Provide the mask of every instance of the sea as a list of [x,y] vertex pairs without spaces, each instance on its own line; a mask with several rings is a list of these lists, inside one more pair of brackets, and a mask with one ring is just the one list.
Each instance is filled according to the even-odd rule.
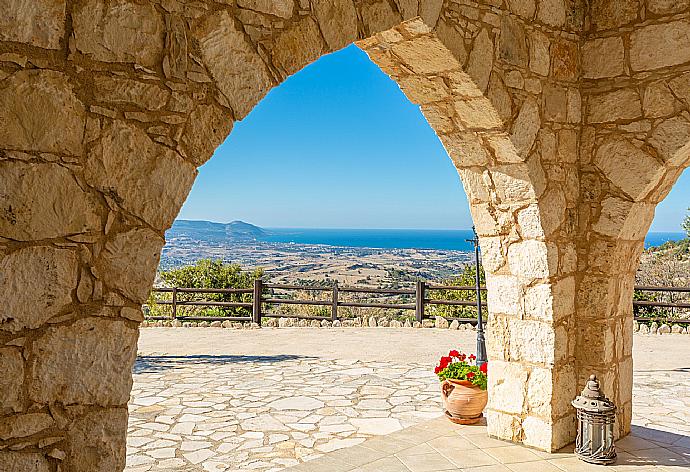
[[[470,241],[473,237],[473,232],[469,230],[433,230],[411,229],[327,229],[305,228],[266,228],[268,235],[261,238],[263,241],[312,245],[316,244],[334,246],[376,248],[408,248],[446,250],[473,251],[473,246]],[[646,247],[658,246],[668,241],[682,240],[686,235],[681,232],[649,232],[644,243]]]

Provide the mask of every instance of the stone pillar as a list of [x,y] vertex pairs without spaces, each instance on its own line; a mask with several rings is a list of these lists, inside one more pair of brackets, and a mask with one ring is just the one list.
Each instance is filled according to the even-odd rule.
[[629,433],[632,414],[633,362],[632,358],[633,326],[632,300],[635,276],[646,235],[654,216],[654,208],[669,192],[673,184],[690,162],[690,100],[688,95],[690,76],[686,71],[690,61],[690,22],[677,16],[684,11],[687,18],[688,4],[650,1],[639,7],[634,3],[602,2],[593,8],[582,50],[582,90],[585,119],[580,142],[580,166],[581,180],[578,237],[577,343],[576,352],[577,383],[582,385],[589,374],[596,373],[602,381],[602,389],[618,405],[617,434],[621,436]]

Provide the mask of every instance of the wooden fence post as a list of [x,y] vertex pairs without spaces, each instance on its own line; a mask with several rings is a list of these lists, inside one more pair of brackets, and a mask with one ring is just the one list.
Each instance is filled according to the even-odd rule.
[[177,320],[177,287],[173,287],[172,292],[172,316],[173,320]]
[[415,309],[416,321],[421,323],[423,320],[425,304],[424,302],[425,294],[425,283],[422,281],[417,281],[416,286],[415,294],[416,300],[416,305]]
[[333,322],[337,320],[338,318],[337,312],[338,308],[338,283],[336,280],[333,286],[332,298],[331,321]]
[[261,314],[262,296],[263,284],[261,279],[254,279],[253,295],[252,316],[253,322],[261,326]]

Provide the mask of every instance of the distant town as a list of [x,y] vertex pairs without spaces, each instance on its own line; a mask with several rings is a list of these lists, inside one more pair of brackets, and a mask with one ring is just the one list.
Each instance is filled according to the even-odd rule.
[[368,248],[264,241],[268,231],[253,225],[238,221],[226,224],[198,221],[177,220],[166,236],[167,242],[162,253],[160,269],[165,270],[191,264],[200,259],[218,259],[230,263],[237,263],[245,269],[263,268],[270,279],[277,283],[305,283],[327,280],[336,280],[340,283],[384,287],[393,287],[422,278],[426,280],[444,280],[462,271],[463,266],[475,260],[472,253],[456,250],[381,248]]

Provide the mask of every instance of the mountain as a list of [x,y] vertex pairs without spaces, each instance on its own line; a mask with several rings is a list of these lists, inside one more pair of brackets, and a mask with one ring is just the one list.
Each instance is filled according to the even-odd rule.
[[233,221],[229,223],[219,223],[207,221],[187,220],[175,220],[172,226],[166,233],[166,240],[170,241],[174,239],[184,238],[198,241],[213,242],[222,242],[253,241],[258,240],[268,235],[268,232],[257,226],[241,221]]

